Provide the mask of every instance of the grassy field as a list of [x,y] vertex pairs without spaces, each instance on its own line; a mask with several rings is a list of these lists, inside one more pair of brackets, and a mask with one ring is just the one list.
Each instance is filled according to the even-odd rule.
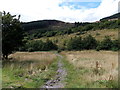
[[64,61],[66,67],[68,72],[68,76],[66,78],[66,83],[67,81],[66,87],[69,88],[114,88],[118,87],[118,54],[117,52],[107,51],[101,51],[99,52],[91,50],[92,51],[88,50],[90,51],[76,51],[66,52],[62,52],[62,54],[66,57]]
[[41,86],[48,80],[52,78],[53,78],[56,73],[55,72],[57,69],[57,64],[56,66],[57,59],[56,55],[51,53],[52,52],[18,52],[13,54],[12,54],[9,56],[10,60],[8,61],[3,61],[3,70],[2,75],[3,73],[2,78],[3,78],[2,81],[2,87],[5,88],[40,88],[40,86]]
[[[64,68],[66,69],[67,75],[65,78],[64,82],[65,84],[65,88],[114,88],[118,87],[118,52],[108,51],[99,51],[89,50],[85,50],[83,51],[64,51],[60,53],[63,57],[62,60],[61,60],[64,65],[63,69]],[[2,83],[2,87],[5,88],[39,88],[49,80],[51,80],[57,73],[58,66],[57,66],[59,58],[54,53],[50,52],[19,52],[12,54],[9,56],[10,60],[8,61],[3,61]]]

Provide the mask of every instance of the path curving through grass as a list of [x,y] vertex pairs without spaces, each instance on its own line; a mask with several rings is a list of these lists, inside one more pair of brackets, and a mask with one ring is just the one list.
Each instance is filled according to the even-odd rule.
[[54,78],[46,82],[42,87],[43,88],[64,88],[65,84],[65,82],[64,81],[67,74],[65,67],[64,69],[64,64],[62,62],[63,56],[59,55],[61,54],[56,54],[58,57],[58,69]]

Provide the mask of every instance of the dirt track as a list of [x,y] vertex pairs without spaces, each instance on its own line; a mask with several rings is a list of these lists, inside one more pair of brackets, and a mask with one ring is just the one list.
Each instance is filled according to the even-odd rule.
[[63,57],[61,55],[57,54],[55,54],[59,57],[58,64],[58,68],[57,73],[53,79],[46,82],[44,86],[41,88],[64,88],[65,84],[64,81],[65,77],[67,74],[67,73],[62,62]]

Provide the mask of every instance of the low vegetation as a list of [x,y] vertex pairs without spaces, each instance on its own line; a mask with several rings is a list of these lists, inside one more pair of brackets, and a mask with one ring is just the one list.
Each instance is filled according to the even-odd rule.
[[35,51],[45,51],[56,50],[60,51],[61,50],[77,50],[75,51],[80,50],[89,50],[93,49],[98,51],[101,50],[109,50],[118,51],[120,48],[120,47],[118,39],[112,40],[109,36],[105,36],[103,40],[99,41],[94,38],[93,36],[89,35],[83,38],[79,37],[81,36],[76,36],[67,40],[68,41],[64,41],[64,43],[59,45],[57,44],[58,42],[59,41],[53,42],[51,40],[47,39],[46,41],[38,40],[29,41],[22,47],[18,49],[21,51],[30,51],[28,52]]
[[69,34],[64,35],[60,35],[52,37],[43,37],[38,39],[34,39],[36,40],[40,41],[38,40],[46,41],[48,39],[58,46],[58,48],[63,49],[63,50],[67,48],[67,44],[68,42],[76,37],[86,38],[86,37],[90,35],[95,39],[98,41],[100,41],[100,42],[104,40],[105,38],[105,37],[109,36],[111,40],[118,40],[118,29],[105,29],[101,30],[97,30],[93,31],[92,29],[92,31],[88,31],[82,34],[80,34],[78,33],[80,32],[71,34],[67,35]]
[[53,42],[48,39],[47,38],[46,42],[44,42],[41,40],[34,41],[33,39],[33,41],[29,41],[23,46],[19,48],[19,51],[30,51],[28,52],[37,51],[44,51],[57,50],[58,49],[57,45],[53,43]]
[[56,55],[53,54],[49,52],[34,52],[30,53],[26,52],[17,52],[17,53],[10,55],[9,58],[12,58],[8,61],[3,61],[3,65],[2,86],[4,88],[40,88],[40,86],[41,86],[47,81],[52,78],[53,78],[56,73],[55,72],[57,69],[57,63],[56,59],[57,59]]
[[69,88],[118,88],[118,54],[117,52],[107,51],[98,51],[100,52],[94,51],[90,51],[91,50],[87,51],[80,51],[62,52],[62,54],[67,58],[65,58],[66,60],[64,61],[66,65],[64,66],[67,68],[68,72],[68,76],[66,78],[66,87]]

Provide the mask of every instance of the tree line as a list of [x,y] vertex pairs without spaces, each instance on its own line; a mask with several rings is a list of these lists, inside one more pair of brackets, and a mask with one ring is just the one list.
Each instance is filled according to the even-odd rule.
[[74,39],[69,40],[68,44],[67,45],[67,50],[88,50],[93,49],[98,51],[101,50],[111,50],[116,51],[120,49],[120,42],[117,40],[110,40],[112,39],[108,36],[104,36],[106,37],[101,41],[98,41],[93,37],[90,35],[86,36],[85,38],[77,37],[72,38]]
[[53,42],[48,39],[44,42],[42,40],[38,40],[34,41],[34,40],[26,42],[27,43],[23,45],[25,46],[22,46],[17,50],[22,51],[27,51],[31,52],[36,51],[44,51],[57,50],[58,49],[57,45],[53,43]]
[[104,36],[106,37],[101,41],[96,40],[95,38],[90,35],[87,36],[83,38],[79,37],[81,36],[77,37],[77,36],[73,38],[72,38],[68,40],[70,41],[66,42],[66,46],[65,46],[61,49],[62,48],[58,46],[60,45],[57,45],[50,40],[48,39],[47,38],[46,42],[41,41],[43,40],[38,40],[28,41],[25,45],[18,49],[21,51],[30,51],[28,52],[37,51],[46,51],[57,50],[59,51],[66,50],[70,51],[75,50],[75,51],[82,50],[98,50],[96,51],[103,50],[109,50],[116,51],[120,50],[120,42],[117,40],[110,40],[112,39],[108,36]]

